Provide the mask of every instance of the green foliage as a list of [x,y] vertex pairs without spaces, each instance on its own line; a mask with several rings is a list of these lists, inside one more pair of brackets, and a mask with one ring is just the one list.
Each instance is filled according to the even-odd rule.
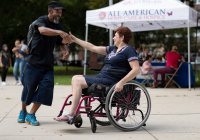
[[[172,29],[160,30],[154,31],[138,32],[134,33],[135,37],[135,42],[136,46],[140,46],[140,48],[142,44],[149,44],[156,43],[159,45],[155,47],[161,47],[160,44],[164,44],[164,46],[168,49],[166,50],[170,51],[173,45],[177,46],[179,48],[179,52],[185,52],[186,49],[187,51],[187,44],[188,40],[187,33],[187,28],[183,28],[179,29]],[[190,33],[190,43],[193,44],[195,40],[194,34],[195,32],[195,28],[191,28]],[[191,51],[194,51],[194,48],[191,48]]]
[[[40,16],[48,14],[47,5],[51,0],[6,0],[1,1],[0,8],[0,18],[1,16],[0,25],[0,47],[3,43],[7,43],[10,50],[14,47],[14,41],[17,39],[26,39],[27,34],[29,25]],[[109,5],[109,0],[57,0],[62,3],[66,10],[63,14],[60,20],[61,23],[66,32],[71,31],[73,35],[74,35],[81,39],[85,40],[85,26],[86,10],[92,10],[97,9],[105,7]],[[185,49],[186,48],[181,46],[187,46],[187,29],[175,29],[171,30],[165,30],[153,31],[141,32],[135,33],[135,44],[137,45],[155,43],[162,43],[166,45],[170,49],[172,45],[176,45],[181,48]],[[109,33],[107,29],[89,25],[88,41],[96,45],[104,45],[104,46],[109,44]],[[74,43],[69,45],[69,52],[73,55],[78,51],[80,46]],[[195,29],[191,29],[191,44],[194,40],[193,34]],[[114,4],[122,0],[113,0],[113,4]],[[179,38],[175,38],[178,34]],[[186,1],[182,0],[180,1]]]
[[190,7],[194,7],[196,2],[196,0],[179,0],[182,2],[188,1],[187,2],[189,1],[189,5]]
[[[0,7],[0,18],[1,16],[0,25],[0,47],[3,43],[7,43],[10,50],[14,47],[14,41],[17,39],[26,39],[29,25],[40,16],[47,15],[48,13],[47,7],[49,2],[53,0],[51,0],[11,0],[7,1],[2,1]],[[85,38],[85,26],[86,10],[91,10],[100,8],[108,6],[108,0],[81,0],[59,0],[62,4],[66,10],[63,14],[60,20],[61,23],[66,32],[70,31],[76,36],[84,40]],[[109,41],[108,35],[109,33],[104,29],[98,27],[90,26],[89,29],[89,35],[88,40],[93,43],[97,45],[108,45]],[[79,46],[73,43],[74,44],[70,44],[69,49],[70,53],[75,54],[79,50]],[[121,0],[114,0],[113,3],[119,2]]]
[[[19,38],[20,39],[26,39],[27,34],[29,25],[31,23],[35,20],[40,16],[47,14],[47,5],[50,0],[44,0],[40,1],[36,0],[11,0],[7,1],[1,1],[0,10],[0,18],[1,16],[0,25],[0,45],[4,44],[2,43],[7,43],[10,50],[14,45],[14,41]],[[45,8],[44,6],[45,4]]]

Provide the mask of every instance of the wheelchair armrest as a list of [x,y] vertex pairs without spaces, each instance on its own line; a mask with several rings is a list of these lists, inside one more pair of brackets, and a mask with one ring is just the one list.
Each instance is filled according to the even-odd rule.
[[89,70],[97,71],[101,71],[101,69],[93,68],[89,68]]
[[114,72],[127,73],[130,71],[119,70],[117,69],[107,69],[107,71]]

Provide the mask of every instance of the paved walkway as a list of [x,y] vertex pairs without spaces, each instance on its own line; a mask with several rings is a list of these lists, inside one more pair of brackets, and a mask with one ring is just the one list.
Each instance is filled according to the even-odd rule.
[[[54,98],[52,107],[45,106],[41,106],[37,113],[37,120],[42,124],[39,126],[32,126],[25,123],[23,124],[18,124],[17,119],[21,106],[20,98],[21,96],[22,86],[18,86],[12,85],[14,82],[14,77],[8,77],[7,82],[11,85],[5,86],[0,86],[0,140],[31,140],[35,139],[40,140],[57,140],[61,139],[70,140],[77,140],[81,139],[94,140],[123,140],[166,140],[193,140],[200,139],[200,87],[195,90],[188,91],[188,89],[152,89],[148,88],[151,97],[152,103],[152,107],[151,114],[147,122],[147,126],[131,132],[123,132],[117,129],[112,126],[97,126],[97,131],[94,135],[91,131],[89,120],[87,117],[83,116],[83,123],[82,127],[78,129],[74,126],[72,126],[62,122],[60,123],[53,120],[53,117],[57,116],[66,97],[68,95],[71,93],[71,86],[62,86],[56,85],[54,91]],[[29,106],[28,109],[29,111],[31,106]]]

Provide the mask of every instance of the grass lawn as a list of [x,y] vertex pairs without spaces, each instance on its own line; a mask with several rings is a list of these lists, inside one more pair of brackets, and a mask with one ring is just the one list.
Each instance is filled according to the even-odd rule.
[[71,75],[67,76],[55,76],[54,79],[54,85],[71,85],[71,80],[73,76],[74,75]]
[[[54,66],[54,75],[72,75],[81,74],[82,76],[83,72],[84,67],[83,69],[83,67],[69,66],[68,65],[68,69],[66,72],[66,66]],[[90,68],[86,68],[86,74],[98,74],[98,72],[96,71],[92,71],[88,69]],[[13,68],[9,68],[8,71],[8,75],[13,75]],[[1,70],[0,68],[0,72],[1,74]]]

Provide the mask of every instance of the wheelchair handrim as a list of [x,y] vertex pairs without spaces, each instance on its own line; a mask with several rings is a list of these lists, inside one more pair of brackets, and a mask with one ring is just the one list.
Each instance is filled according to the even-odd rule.
[[[148,104],[147,106],[147,110],[143,120],[135,126],[129,126],[131,127],[125,126],[121,126],[118,122],[118,120],[117,122],[115,117],[114,119],[114,115],[112,113],[111,104],[114,96],[116,92],[117,91],[112,92],[112,94],[110,98],[109,105],[109,113],[114,123],[118,126],[124,129],[136,129],[144,124],[147,120],[150,114],[150,107],[151,109],[150,104],[151,104],[150,100],[150,97],[146,94],[148,94],[148,91],[141,85],[134,81],[133,84],[134,82],[134,86],[135,85],[141,88],[145,94]],[[126,83],[126,84],[123,85],[129,85],[133,83]],[[110,89],[112,90],[115,88]]]

